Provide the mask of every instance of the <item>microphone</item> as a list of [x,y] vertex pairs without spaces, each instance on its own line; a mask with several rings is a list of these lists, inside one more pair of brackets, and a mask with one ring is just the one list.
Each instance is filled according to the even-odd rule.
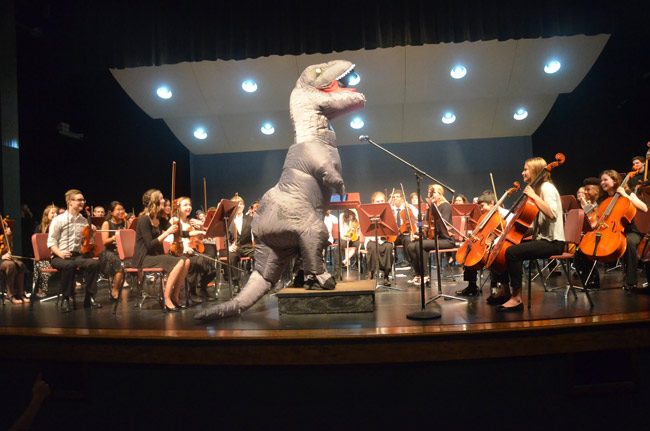
[[360,135],[359,137],[359,141],[367,141],[369,140],[369,136],[367,135]]

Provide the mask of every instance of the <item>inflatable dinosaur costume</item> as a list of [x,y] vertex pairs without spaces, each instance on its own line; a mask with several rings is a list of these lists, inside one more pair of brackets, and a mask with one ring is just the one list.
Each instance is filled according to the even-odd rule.
[[202,310],[195,315],[195,319],[210,320],[237,315],[249,308],[265,295],[280,278],[284,270],[294,257],[301,256],[305,279],[305,286],[312,288],[335,289],[336,281],[326,270],[322,253],[327,244],[328,234],[323,219],[323,212],[330,199],[333,189],[342,196],[346,193],[341,172],[341,161],[336,145],[336,136],[330,122],[333,118],[363,107],[365,100],[364,95],[346,87],[344,79],[353,70],[354,65],[348,61],[338,60],[307,67],[297,81],[290,98],[290,112],[295,131],[295,141],[288,151],[279,182],[264,194],[252,225],[255,242],[255,268],[248,281],[239,294],[231,300]]

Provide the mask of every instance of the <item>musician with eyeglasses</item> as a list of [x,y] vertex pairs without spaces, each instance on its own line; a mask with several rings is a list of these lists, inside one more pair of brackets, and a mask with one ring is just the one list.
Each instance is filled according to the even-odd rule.
[[101,308],[102,304],[94,300],[97,292],[97,282],[100,266],[99,261],[81,254],[82,238],[82,229],[88,226],[88,220],[82,214],[86,201],[81,191],[76,189],[71,189],[64,194],[67,207],[66,211],[54,218],[49,229],[47,244],[53,255],[51,263],[53,268],[57,269],[61,276],[61,286],[63,297],[61,309],[64,314],[73,310],[69,300],[74,296],[75,282],[75,276],[78,269],[84,273],[86,293],[84,303],[84,308]]

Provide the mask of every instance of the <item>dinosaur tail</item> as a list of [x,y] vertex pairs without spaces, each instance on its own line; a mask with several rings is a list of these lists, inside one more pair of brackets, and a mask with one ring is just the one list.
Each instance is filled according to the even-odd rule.
[[194,315],[194,319],[207,321],[221,319],[232,316],[238,315],[251,307],[269,291],[272,286],[271,282],[264,279],[259,272],[254,271],[251,275],[248,281],[241,291],[236,297],[229,301],[206,308],[200,311]]

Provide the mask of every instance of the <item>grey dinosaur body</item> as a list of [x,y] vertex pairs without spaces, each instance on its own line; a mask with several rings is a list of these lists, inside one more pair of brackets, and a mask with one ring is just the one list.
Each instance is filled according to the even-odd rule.
[[303,270],[309,282],[327,288],[333,288],[336,282],[326,270],[323,258],[323,251],[327,244],[328,234],[323,219],[323,213],[333,190],[342,195],[345,191],[335,133],[330,123],[331,119],[362,107],[366,101],[363,94],[341,87],[338,81],[353,70],[354,64],[341,60],[306,67],[297,81],[290,99],[290,112],[295,131],[295,141],[288,151],[279,182],[264,194],[252,225],[255,242],[255,268],[244,288],[233,300],[207,308],[196,314],[194,318],[206,320],[221,318],[238,314],[249,308],[269,291],[280,278],[284,270],[294,257],[301,256]]

